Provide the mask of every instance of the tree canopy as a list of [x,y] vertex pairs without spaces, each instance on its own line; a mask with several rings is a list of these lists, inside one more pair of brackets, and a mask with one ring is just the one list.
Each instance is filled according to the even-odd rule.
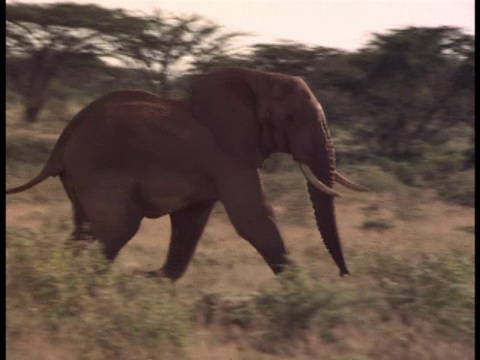
[[405,29],[397,29],[385,34],[375,34],[373,39],[357,56],[356,60],[364,75],[356,95],[371,106],[369,110],[381,115],[363,126],[363,130],[376,139],[377,152],[399,159],[406,159],[420,155],[423,150],[415,145],[426,141],[439,142],[444,138],[444,133],[452,127],[464,124],[473,125],[473,92],[464,90],[473,88],[474,76],[474,65],[472,61],[474,54],[473,37],[463,33],[457,28],[450,27],[428,28],[409,27]]
[[170,78],[173,74],[173,68],[181,62],[186,69],[192,63],[208,62],[212,59],[228,53],[231,40],[245,34],[223,31],[220,26],[195,15],[184,17],[163,15],[160,11],[154,15],[145,17],[143,21],[144,27],[140,33],[130,37],[123,42],[120,57],[128,64],[139,66],[143,69],[147,86],[158,93],[168,94],[170,89]]
[[131,16],[120,10],[109,10],[93,5],[77,5],[66,3],[47,5],[20,4],[6,4],[6,40],[7,58],[23,59],[23,70],[15,69],[14,65],[10,67],[18,92],[24,97],[25,117],[26,122],[34,122],[44,103],[48,84],[62,68],[67,67],[80,66],[86,62],[91,66],[92,60],[110,56],[117,51],[119,37],[140,31],[142,23],[138,18]]
[[[49,93],[48,89],[53,79],[59,79],[64,84],[88,92],[87,83],[104,81],[108,77],[108,89],[127,83],[166,95],[180,91],[184,75],[204,72],[219,66],[236,65],[300,76],[308,83],[325,109],[333,131],[340,130],[339,154],[342,161],[342,146],[358,149],[351,155],[359,159],[385,158],[399,163],[418,164],[426,169],[433,154],[441,166],[462,169],[474,167],[474,112],[475,45],[473,36],[456,27],[407,27],[374,34],[364,47],[350,52],[332,48],[289,42],[255,44],[241,49],[237,40],[247,35],[228,31],[216,24],[195,15],[183,16],[168,15],[159,11],[152,15],[133,15],[121,10],[109,10],[93,5],[58,4],[40,5],[14,3],[6,5],[7,35],[7,88],[21,95],[24,100],[26,121],[35,121]],[[455,154],[452,161],[440,160],[437,154]]]
[[153,16],[137,16],[129,14],[122,10],[110,10],[94,5],[80,5],[68,3],[41,5],[17,3],[6,5],[7,37],[6,43],[8,72],[14,89],[23,96],[25,109],[25,121],[34,123],[45,101],[49,83],[65,68],[77,68],[83,65],[90,67],[108,64],[113,60],[125,67],[134,67],[144,70],[144,82],[149,89],[164,93],[168,93],[172,66],[181,62],[205,61],[226,51],[230,40],[242,34],[221,31],[221,27],[196,16],[185,17],[165,16],[159,12]]

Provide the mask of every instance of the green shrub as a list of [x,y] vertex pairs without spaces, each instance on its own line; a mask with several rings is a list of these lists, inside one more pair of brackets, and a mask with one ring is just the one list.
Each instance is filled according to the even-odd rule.
[[39,138],[35,139],[28,137],[15,136],[14,138],[10,137],[8,142],[6,144],[6,158],[17,164],[21,162],[25,164],[42,164],[46,162],[53,147],[54,143],[54,139],[47,139]]
[[11,279],[7,288],[7,301],[10,307],[24,308],[42,318],[45,325],[54,333],[61,329],[68,329],[71,336],[79,338],[84,348],[83,355],[87,358],[95,352],[101,358],[131,358],[131,348],[141,348],[150,357],[154,356],[160,345],[172,352],[185,348],[191,327],[190,312],[188,307],[176,296],[170,283],[164,283],[136,275],[116,272],[111,268],[103,256],[98,242],[85,246],[81,241],[64,244],[59,235],[54,235],[49,231],[43,236],[28,238],[24,234],[8,241],[15,244],[12,248],[12,258],[7,269],[8,274]]
[[241,328],[246,329],[251,327],[255,316],[255,311],[254,304],[251,297],[227,296],[216,293],[204,293],[196,302],[194,308],[194,314],[197,320],[198,321],[207,326],[216,323],[226,326],[235,325]]
[[99,274],[106,270],[107,263],[95,245],[88,248],[88,251],[80,256],[75,256],[72,251],[75,244],[70,246],[54,245],[44,238],[36,239],[16,239],[15,244],[14,258],[11,263],[10,274],[15,280],[17,291],[38,304],[45,316],[48,324],[53,328],[57,328],[57,322],[66,317],[72,317],[80,315],[84,310],[91,297],[91,293],[97,287],[102,285],[104,278]]
[[384,231],[393,228],[394,226],[389,220],[383,219],[373,219],[371,220],[367,220],[363,222],[362,227],[364,229],[369,230]]
[[438,194],[445,200],[456,203],[460,205],[474,207],[475,205],[475,177],[474,168],[466,171],[447,175],[441,180],[437,182],[436,187]]
[[[357,181],[374,192],[385,192],[398,189],[399,181],[391,171],[392,170],[386,170],[380,165],[363,165],[355,166],[353,171],[357,174],[356,179],[360,179]],[[342,169],[343,173],[346,169]]]
[[430,181],[435,180],[440,180],[444,178],[446,174],[450,174],[460,172],[465,162],[465,155],[461,152],[455,151],[450,151],[442,149],[432,149],[430,152],[426,153],[418,167],[422,170],[422,175],[425,179]]
[[262,290],[250,296],[229,296],[216,293],[207,293],[200,296],[195,305],[195,317],[200,324],[209,326],[216,324],[229,328],[233,325],[246,331],[245,333],[254,346],[266,352],[273,353],[289,353],[298,343],[306,340],[309,334],[315,333],[325,341],[337,341],[336,331],[346,317],[353,300],[350,292],[335,286],[329,286],[325,284],[311,284],[307,276],[299,266],[292,264],[278,278],[278,283],[276,287]]
[[404,162],[397,162],[393,170],[397,178],[402,182],[407,185],[414,186],[418,186],[422,184],[422,175],[414,163]]
[[86,339],[85,350],[91,348],[104,349],[107,354],[117,358],[123,354],[125,359],[129,353],[128,348],[133,347],[143,348],[154,356],[156,348],[160,345],[169,350],[183,349],[187,343],[188,336],[191,330],[189,311],[174,293],[169,283],[160,283],[142,276],[129,276],[125,274],[118,274],[113,277],[111,285],[100,290],[95,297],[95,304],[91,304],[87,310],[87,315],[81,325],[80,330]]
[[457,227],[456,230],[463,231],[471,234],[475,234],[475,226],[459,226],[461,227]]
[[334,328],[341,323],[350,300],[349,296],[337,288],[319,284],[313,286],[308,283],[305,273],[296,265],[292,265],[278,277],[279,287],[261,291],[255,298],[257,308],[265,323],[263,347],[274,344],[278,350],[278,344],[282,344],[281,348],[287,348],[295,340],[303,338],[308,330],[317,329],[321,337],[327,340],[335,340]]
[[472,335],[474,328],[474,320],[473,265],[466,254],[454,252],[448,256],[439,257],[425,254],[421,254],[415,258],[398,258],[392,255],[377,254],[374,263],[370,269],[370,273],[376,278],[379,292],[378,297],[384,300],[395,314],[399,315],[404,322],[411,323],[421,319],[434,322],[440,332],[453,331],[458,337]]

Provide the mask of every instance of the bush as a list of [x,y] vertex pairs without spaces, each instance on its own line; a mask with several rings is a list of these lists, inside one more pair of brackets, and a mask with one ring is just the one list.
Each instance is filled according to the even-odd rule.
[[[80,242],[65,244],[49,230],[44,236],[26,238],[27,232],[7,234],[16,238],[7,242],[12,245],[12,257],[7,268],[10,279],[7,288],[7,302],[10,308],[20,308],[41,318],[48,329],[59,336],[68,329],[69,338],[78,338],[82,348],[82,356],[89,358],[97,356],[103,358],[127,359],[132,358],[132,349],[142,349],[146,358],[155,356],[160,345],[167,351],[179,351],[185,347],[191,327],[190,312],[183,302],[178,301],[171,285],[131,274],[117,273],[110,268],[102,254],[98,243],[92,243],[86,248]],[[7,331],[19,331],[7,327]]]
[[422,254],[416,258],[399,259],[392,255],[377,255],[370,271],[377,281],[378,287],[381,292],[378,297],[384,300],[393,312],[399,316],[403,322],[410,324],[420,319],[431,321],[435,324],[439,332],[453,331],[457,338],[470,336],[474,330],[474,321],[473,264],[466,260],[470,258],[466,254],[454,253],[449,256],[435,256]]
[[445,200],[465,206],[474,206],[474,168],[463,171],[461,171],[465,161],[464,156],[458,152],[449,152],[445,151],[435,154],[432,149],[424,158],[415,160],[397,162],[384,158],[376,158],[375,161],[379,168],[375,168],[375,166],[360,166],[356,168],[360,171],[365,171],[359,177],[364,185],[376,191],[390,190],[397,186],[394,180],[391,179],[392,175],[406,185],[425,188],[432,187],[436,189],[439,196]]
[[219,323],[225,326],[229,326],[234,325],[244,329],[250,328],[253,324],[253,320],[255,317],[255,309],[250,297],[225,296],[215,293],[205,293],[197,300],[194,309],[194,314],[197,320],[204,325],[208,326],[215,323]]
[[[386,170],[382,165],[378,164],[379,165],[360,165],[353,167],[350,171],[357,174],[355,178],[360,180],[357,181],[374,192],[381,192],[396,191],[399,185],[399,181],[391,171],[392,170]],[[347,169],[342,169],[342,172],[346,172]]]
[[308,284],[307,277],[298,265],[291,265],[286,271],[279,276],[279,284],[278,288],[261,291],[255,298],[257,308],[265,323],[264,340],[262,347],[273,348],[285,350],[296,340],[304,338],[308,330],[317,329],[321,337],[327,340],[335,340],[334,328],[341,323],[346,311],[347,306],[351,301],[348,295],[343,293],[340,289],[318,284],[314,286]]
[[331,287],[325,284],[311,284],[307,276],[299,266],[292,264],[278,278],[278,286],[270,289],[264,289],[259,292],[247,297],[227,296],[216,293],[205,293],[197,301],[195,307],[195,318],[203,325],[219,324],[228,329],[233,325],[243,330],[253,345],[263,351],[271,353],[291,353],[297,344],[307,340],[312,332],[325,341],[337,341],[336,329],[346,317],[348,309],[353,302],[350,292],[346,292],[335,285]]
[[475,234],[475,226],[459,226],[461,227],[457,227],[456,230],[462,231],[470,234]]
[[422,184],[422,174],[414,164],[408,162],[402,161],[404,162],[397,162],[393,168],[393,172],[400,181],[407,185],[412,186],[417,186]]
[[363,229],[380,231],[380,232],[393,228],[394,226],[389,220],[381,219],[374,219],[372,220],[367,220],[363,222],[362,227]]
[[441,180],[436,183],[437,192],[444,200],[456,203],[465,206],[475,207],[475,177],[474,168],[466,171],[447,175]]
[[54,140],[48,139],[37,139],[21,136],[17,136],[13,138],[10,138],[6,145],[6,158],[18,165],[19,163],[28,164],[44,164],[48,158],[53,148]]
[[446,174],[458,173],[464,166],[466,159],[464,152],[456,151],[450,151],[447,149],[439,148],[441,149],[433,148],[423,156],[421,163],[418,167],[421,169],[422,175],[426,180],[440,180],[444,178]]
[[182,350],[187,344],[188,335],[191,331],[191,326],[189,312],[185,305],[176,297],[170,284],[157,282],[151,279],[147,279],[142,276],[127,276],[123,274],[117,274],[109,286],[101,290],[95,298],[96,303],[89,306],[84,320],[81,324],[80,330],[86,340],[85,350],[101,348],[105,354],[115,358],[132,358],[130,348],[141,348],[150,358],[156,356],[159,346],[166,352]]

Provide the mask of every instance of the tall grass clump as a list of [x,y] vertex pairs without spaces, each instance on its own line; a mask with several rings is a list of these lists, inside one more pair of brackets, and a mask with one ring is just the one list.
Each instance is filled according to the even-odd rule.
[[304,339],[309,331],[317,332],[325,341],[335,341],[335,327],[340,325],[345,317],[348,307],[352,300],[350,294],[337,287],[320,284],[310,284],[306,275],[298,265],[291,264],[278,278],[278,286],[271,289],[262,290],[254,299],[258,311],[264,323],[264,334],[262,347],[271,347],[277,349],[281,348],[286,349],[297,340]]
[[[92,243],[87,246],[79,242],[66,244],[58,236],[46,231],[43,236],[26,237],[26,232],[11,231],[7,236],[15,238],[8,241],[12,245],[7,270],[7,308],[13,309],[12,316],[18,316],[22,312],[27,316],[37,317],[49,332],[57,337],[61,337],[68,333],[68,339],[75,339],[80,358],[126,359],[155,357],[158,352],[180,354],[186,346],[191,327],[190,312],[186,305],[175,295],[170,283],[164,283],[138,275],[121,273],[110,267],[103,256],[98,243]],[[22,331],[7,327],[7,333]],[[17,318],[11,324],[21,323]]]
[[313,283],[310,279],[298,265],[292,263],[277,279],[277,283],[275,287],[263,289],[247,296],[230,296],[218,293],[205,293],[197,301],[195,305],[195,318],[203,325],[209,326],[213,324],[221,325],[230,335],[239,333],[231,330],[234,326],[244,334],[253,347],[263,352],[274,354],[291,354],[300,346],[313,338],[319,338],[327,342],[335,342],[345,319],[349,317],[351,306],[355,302],[352,291],[334,285],[330,286],[323,283]]
[[475,169],[471,169],[465,171],[449,174],[437,182],[435,186],[441,198],[447,201],[459,204],[464,206],[475,207]]
[[414,258],[398,258],[393,255],[377,254],[370,270],[377,282],[378,297],[386,302],[392,314],[396,314],[405,324],[412,325],[418,320],[425,320],[431,322],[439,333],[444,333],[452,332],[457,339],[470,338],[474,330],[474,267],[468,255],[458,252],[453,252],[447,256],[438,256],[422,254]]

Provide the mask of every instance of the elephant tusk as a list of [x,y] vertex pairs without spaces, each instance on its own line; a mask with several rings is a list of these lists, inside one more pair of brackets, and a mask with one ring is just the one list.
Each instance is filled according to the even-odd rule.
[[332,196],[339,197],[342,195],[330,187],[329,187],[323,183],[316,177],[312,171],[309,166],[303,163],[299,163],[300,168],[302,172],[308,181],[315,187],[322,192],[326,194]]
[[335,179],[338,183],[346,187],[356,191],[365,192],[369,191],[369,189],[350,180],[343,175],[336,171],[334,173]]

